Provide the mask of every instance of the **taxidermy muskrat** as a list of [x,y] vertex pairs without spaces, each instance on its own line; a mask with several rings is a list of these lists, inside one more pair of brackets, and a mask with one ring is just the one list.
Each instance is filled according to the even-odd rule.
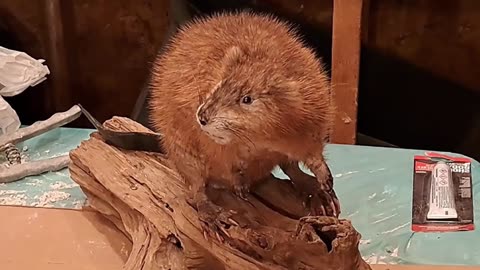
[[[205,193],[205,186],[212,182],[220,183],[242,198],[247,198],[250,187],[265,178],[277,164],[292,180],[294,185],[305,190],[313,215],[326,214],[327,210],[337,217],[341,208],[333,189],[333,179],[323,157],[324,146],[333,123],[335,109],[330,94],[330,83],[322,64],[313,51],[304,44],[295,28],[273,16],[256,14],[249,12],[221,13],[193,20],[180,29],[154,63],[150,85],[151,93],[149,102],[150,118],[155,131],[162,134],[162,143],[167,155],[190,186],[200,217],[215,216],[213,225],[204,226],[204,233],[217,233],[221,223],[232,223],[228,212],[209,202]],[[315,174],[317,181],[303,173],[298,166],[299,161],[303,163]],[[314,183],[318,187],[313,190]]]

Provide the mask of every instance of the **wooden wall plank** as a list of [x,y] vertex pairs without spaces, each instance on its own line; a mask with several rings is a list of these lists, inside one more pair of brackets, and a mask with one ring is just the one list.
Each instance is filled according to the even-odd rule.
[[338,110],[335,121],[333,133],[330,139],[331,143],[352,144],[356,143],[357,111],[357,104],[359,73],[361,24],[363,0],[334,0],[333,17],[332,56],[332,78],[331,80],[333,88],[332,94]]
[[48,77],[52,84],[50,99],[46,99],[47,104],[46,105],[49,111],[62,111],[67,109],[72,106],[72,92],[68,89],[70,88],[67,59],[67,50],[65,42],[64,27],[61,6],[62,4],[60,0],[47,0],[45,3],[45,16],[47,24],[49,30],[46,45],[48,53],[47,57],[50,61],[46,63],[49,68],[51,73]]

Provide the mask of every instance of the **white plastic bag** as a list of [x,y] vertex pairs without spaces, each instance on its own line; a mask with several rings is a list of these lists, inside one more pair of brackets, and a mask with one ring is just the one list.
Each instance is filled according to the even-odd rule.
[[25,53],[5,48],[0,46],[0,96],[14,96],[19,94],[29,87],[37,85],[46,79],[46,75],[51,74],[47,66],[42,63],[46,61],[42,59],[36,60]]
[[21,123],[17,114],[13,108],[0,96],[0,138],[12,134],[17,131],[20,127]]
[[17,131],[21,124],[18,116],[14,109],[4,100],[2,96],[14,96],[19,94],[26,90],[28,87],[37,85],[46,79],[46,75],[51,74],[47,66],[43,64],[44,60],[42,59],[36,60],[25,53],[5,48],[0,46],[0,137],[9,135]]

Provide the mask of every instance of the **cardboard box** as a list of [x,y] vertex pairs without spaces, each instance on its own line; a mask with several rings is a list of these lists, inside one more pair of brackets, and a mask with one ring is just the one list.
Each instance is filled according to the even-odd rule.
[[[121,233],[117,231],[111,223],[95,212],[73,210],[0,206],[0,230],[2,234],[2,241],[0,241],[0,269],[7,270],[121,270],[127,258],[131,247],[129,240]],[[378,265],[372,265],[373,270],[476,270],[480,270],[480,267],[426,266]]]

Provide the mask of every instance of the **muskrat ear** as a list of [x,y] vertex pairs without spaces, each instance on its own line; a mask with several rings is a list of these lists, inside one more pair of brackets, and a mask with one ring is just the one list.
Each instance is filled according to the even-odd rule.
[[282,79],[278,79],[280,80],[275,80],[275,82],[270,84],[267,91],[264,94],[282,93],[281,94],[280,96],[286,97],[290,96],[291,98],[292,94],[294,97],[299,91],[300,85],[298,81],[294,80]]
[[268,79],[268,88],[275,89],[281,89],[279,90],[283,91],[286,89],[298,89],[299,85],[298,81],[292,79],[288,79],[283,76],[275,74],[272,74]]
[[222,71],[225,73],[234,65],[238,63],[240,59],[244,54],[244,53],[240,47],[236,46],[232,46],[227,49],[221,61],[222,65]]

